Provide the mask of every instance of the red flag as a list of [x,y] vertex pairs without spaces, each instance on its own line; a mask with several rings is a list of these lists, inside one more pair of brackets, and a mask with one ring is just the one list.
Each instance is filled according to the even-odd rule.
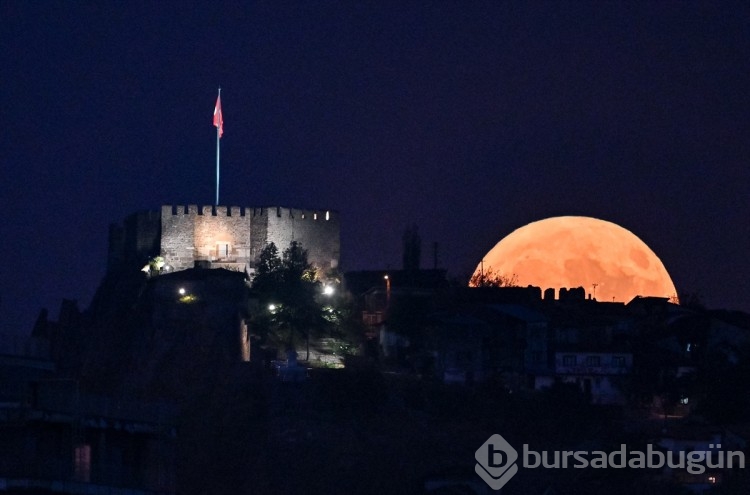
[[220,139],[223,134],[223,122],[221,106],[220,95],[217,98],[213,116],[213,124],[218,130],[218,135]]

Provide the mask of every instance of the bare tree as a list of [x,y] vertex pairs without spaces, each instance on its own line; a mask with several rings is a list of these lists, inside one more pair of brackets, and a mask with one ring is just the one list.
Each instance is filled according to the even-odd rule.
[[472,276],[469,282],[469,286],[474,287],[518,287],[518,276],[514,274],[508,276],[494,271],[492,267],[488,267],[487,269],[480,272],[475,272]]

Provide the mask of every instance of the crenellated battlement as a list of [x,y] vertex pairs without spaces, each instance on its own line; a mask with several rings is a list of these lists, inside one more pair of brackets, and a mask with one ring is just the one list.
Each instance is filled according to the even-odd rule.
[[191,216],[195,215],[208,216],[245,216],[245,212],[251,209],[247,207],[231,206],[226,206],[220,205],[216,206],[210,205],[163,205],[161,208],[162,216],[179,216],[184,215]]
[[198,205],[193,204],[189,205],[163,205],[161,208],[161,213],[163,217],[170,216],[178,216],[182,215],[189,216],[219,216],[242,217],[246,216],[259,217],[267,217],[269,212],[279,218],[293,218],[297,220],[328,221],[338,221],[339,217],[339,213],[335,210],[315,209],[303,209],[287,207],[274,206],[268,207],[230,206]]

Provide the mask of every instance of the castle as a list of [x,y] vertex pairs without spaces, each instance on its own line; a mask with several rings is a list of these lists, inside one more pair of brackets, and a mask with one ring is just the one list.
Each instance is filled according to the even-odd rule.
[[195,267],[226,268],[252,274],[259,256],[265,246],[273,241],[281,253],[293,241],[297,241],[307,250],[310,263],[322,272],[338,267],[340,255],[340,225],[338,212],[330,210],[311,210],[282,207],[265,207],[259,208],[231,206],[163,205],[159,211],[143,211],[128,216],[123,223],[110,225],[109,238],[108,270],[112,271],[125,267],[142,266],[152,257],[161,256],[168,270],[182,270]]

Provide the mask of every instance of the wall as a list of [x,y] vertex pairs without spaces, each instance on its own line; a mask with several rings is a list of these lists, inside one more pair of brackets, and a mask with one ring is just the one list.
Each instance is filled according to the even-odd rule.
[[308,253],[308,260],[323,272],[338,267],[340,256],[340,225],[338,213],[330,210],[300,210],[278,207],[269,209],[266,238],[267,242],[274,242],[279,249],[280,253],[289,246],[290,242],[295,241],[299,242]]
[[176,270],[180,270],[193,267],[194,263],[195,229],[195,218],[198,214],[198,207],[194,205],[173,207],[174,206],[166,205],[161,207],[161,229],[162,233],[160,255],[165,258],[166,262]]
[[109,230],[108,270],[112,271],[120,268],[137,266],[139,268],[147,263],[149,258],[159,254],[161,225],[160,214],[156,211],[143,211],[128,215],[122,224],[111,224]]
[[164,205],[161,210],[161,247],[160,254],[173,269],[180,270],[193,267],[196,261],[205,261],[217,266],[251,271],[262,249],[270,242],[274,242],[281,253],[293,241],[299,241],[307,251],[310,262],[324,271],[338,266],[340,254],[340,224],[337,212],[326,210],[306,210],[278,207],[262,208],[211,206],[180,206]]

